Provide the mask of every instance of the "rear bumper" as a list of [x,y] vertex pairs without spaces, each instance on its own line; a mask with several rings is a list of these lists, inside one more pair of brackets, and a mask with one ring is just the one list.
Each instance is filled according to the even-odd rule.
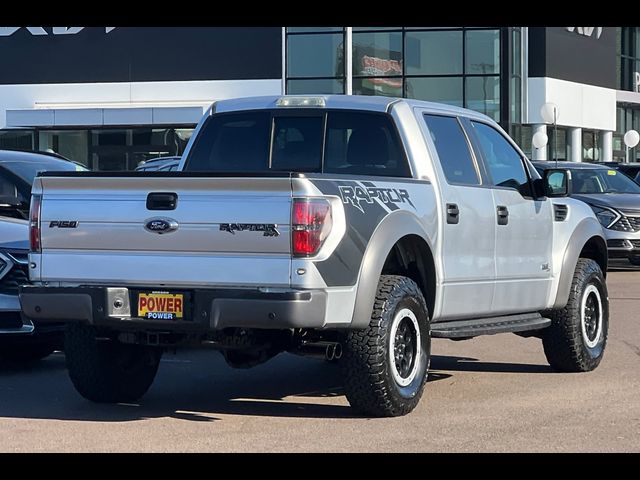
[[[288,290],[266,291],[254,289],[190,289],[182,290],[189,298],[183,321],[151,320],[137,317],[136,290],[151,290],[143,287],[137,288],[76,287],[72,288],[25,286],[19,291],[23,314],[39,323],[60,323],[81,322],[125,331],[158,330],[174,332],[203,332],[220,330],[231,327],[267,329],[320,328],[324,327],[327,304],[327,293],[321,290]],[[126,312],[115,310],[113,304],[114,292],[126,299],[131,307]]]

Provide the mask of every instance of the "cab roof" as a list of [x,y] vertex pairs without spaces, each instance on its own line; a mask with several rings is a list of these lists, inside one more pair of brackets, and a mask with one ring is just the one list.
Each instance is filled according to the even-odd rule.
[[419,107],[438,113],[474,118],[495,123],[492,119],[475,111],[445,104],[412,99],[379,96],[359,95],[310,95],[290,95],[284,96],[278,95],[251,97],[223,100],[215,102],[213,106],[216,113],[229,112],[245,110],[274,109],[284,109],[293,107],[286,107],[278,106],[278,102],[282,99],[324,99],[324,106],[317,106],[312,108],[363,110],[379,112],[388,112],[394,105],[405,104],[412,108]]

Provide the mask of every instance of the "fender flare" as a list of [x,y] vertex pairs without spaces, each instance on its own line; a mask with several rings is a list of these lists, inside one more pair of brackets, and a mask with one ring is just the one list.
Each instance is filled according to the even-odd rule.
[[[364,255],[358,278],[355,303],[352,318],[351,328],[366,328],[369,323],[380,277],[386,260],[394,245],[402,238],[408,235],[416,235],[425,241],[433,254],[433,248],[426,232],[416,216],[404,210],[400,210],[387,216],[378,226],[371,237]],[[438,273],[436,268],[436,278]]]
[[[600,239],[600,248],[604,250],[605,258],[608,258],[607,244],[602,231],[602,227],[598,221],[594,218],[586,218],[577,225],[570,238],[565,251],[563,259],[555,302],[552,308],[556,309],[565,307],[569,298],[574,273],[581,253],[585,246],[591,239],[596,238]],[[606,267],[604,272],[606,275]]]

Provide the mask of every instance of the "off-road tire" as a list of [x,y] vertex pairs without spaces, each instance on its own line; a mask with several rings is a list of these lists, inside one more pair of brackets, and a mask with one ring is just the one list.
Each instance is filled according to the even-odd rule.
[[[402,276],[383,275],[380,279],[369,325],[366,329],[349,331],[343,338],[343,355],[340,363],[343,371],[346,396],[351,406],[360,413],[371,416],[382,417],[392,417],[406,415],[415,408],[421,398],[427,378],[430,356],[430,336],[429,315],[425,300],[419,288],[413,280]],[[396,357],[391,353],[392,343],[395,347],[400,344],[395,338],[401,328],[414,332],[416,320],[418,327],[410,370],[416,373],[400,378],[400,382],[412,380],[408,385],[402,387],[397,380],[399,373]],[[408,309],[416,318],[401,317]],[[395,327],[396,335],[391,335]]]
[[[598,263],[591,259],[579,258],[573,278],[568,303],[564,308],[543,312],[543,316],[552,319],[552,325],[542,331],[542,340],[546,358],[553,369],[562,372],[585,372],[594,370],[599,364],[603,356],[607,340],[609,315],[608,293],[604,276]],[[594,309],[599,316],[595,322],[595,327],[590,339],[587,333],[589,328],[583,317],[588,316],[588,312],[584,311],[583,304],[590,300],[584,296],[591,296],[591,301],[597,301],[598,297],[600,305]],[[593,289],[597,289],[597,295]]]
[[77,391],[88,400],[98,403],[134,402],[143,396],[151,385],[156,375],[162,353],[162,349],[145,346],[125,344],[116,341],[97,337],[98,332],[95,327],[79,324],[69,324],[65,336],[65,351],[67,367],[73,384]]

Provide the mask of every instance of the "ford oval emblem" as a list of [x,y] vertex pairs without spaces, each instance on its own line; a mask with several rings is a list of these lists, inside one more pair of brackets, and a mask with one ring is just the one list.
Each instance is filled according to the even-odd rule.
[[146,221],[144,228],[148,231],[152,233],[156,233],[161,235],[173,232],[177,230],[179,226],[178,222],[172,219],[168,218],[154,218]]

